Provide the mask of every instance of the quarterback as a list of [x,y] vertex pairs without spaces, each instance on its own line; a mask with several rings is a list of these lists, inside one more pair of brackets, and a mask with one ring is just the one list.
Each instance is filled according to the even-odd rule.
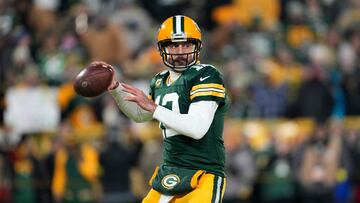
[[168,69],[155,75],[151,81],[149,95],[130,85],[118,82],[115,77],[109,88],[110,93],[116,101],[119,108],[130,118],[137,122],[143,122],[155,119],[159,121],[164,140],[163,161],[155,170],[154,174],[149,182],[152,188],[144,199],[142,203],[163,203],[167,202],[182,203],[192,202],[197,203],[221,203],[226,183],[224,168],[225,157],[223,139],[224,115],[228,105],[223,79],[221,74],[214,66],[200,63],[199,56],[201,48],[201,32],[197,24],[188,16],[176,15],[165,20],[160,26],[157,37],[159,51],[164,63]]

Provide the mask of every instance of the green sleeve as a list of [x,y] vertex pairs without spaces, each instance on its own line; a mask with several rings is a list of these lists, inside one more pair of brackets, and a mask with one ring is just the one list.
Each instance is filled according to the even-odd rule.
[[223,78],[222,74],[215,68],[212,66],[204,66],[204,67],[198,70],[192,70],[197,72],[198,73],[193,75],[195,76],[191,79],[192,82],[190,90],[190,98],[191,102],[204,101],[215,101],[221,103],[219,104],[225,103],[226,93],[224,85]]

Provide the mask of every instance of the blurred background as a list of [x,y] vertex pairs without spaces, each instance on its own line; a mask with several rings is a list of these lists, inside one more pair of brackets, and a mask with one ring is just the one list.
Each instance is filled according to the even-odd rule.
[[232,103],[226,119],[224,137],[227,155],[226,170],[228,181],[223,203],[317,202],[335,203],[360,202],[360,1],[355,0],[113,0],[0,0],[0,202],[38,203],[57,202],[84,202],[127,203],[140,202],[150,189],[148,182],[155,167],[161,161],[162,137],[156,121],[136,125],[122,114],[109,94],[104,94],[91,100],[75,95],[72,85],[73,78],[93,60],[102,60],[116,66],[119,80],[136,86],[147,92],[150,78],[158,72],[165,69],[157,50],[156,40],[157,28],[167,17],[177,14],[187,15],[197,21],[203,33],[202,63],[214,64],[224,75],[227,90]]

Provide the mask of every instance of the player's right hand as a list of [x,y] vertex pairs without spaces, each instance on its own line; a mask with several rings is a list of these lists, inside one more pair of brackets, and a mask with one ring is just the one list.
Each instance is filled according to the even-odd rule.
[[151,99],[149,99],[147,95],[141,90],[135,87],[128,84],[122,83],[121,83],[123,90],[124,91],[130,94],[129,96],[125,97],[125,100],[128,101],[134,102],[143,109],[153,114],[157,106]]
[[98,65],[105,68],[107,67],[108,68],[110,67],[115,73],[113,76],[112,81],[108,88],[108,90],[112,90],[116,88],[117,86],[118,88],[119,83],[116,78],[116,74],[115,68],[111,65],[105,62],[101,61],[95,61],[90,64],[94,65]]

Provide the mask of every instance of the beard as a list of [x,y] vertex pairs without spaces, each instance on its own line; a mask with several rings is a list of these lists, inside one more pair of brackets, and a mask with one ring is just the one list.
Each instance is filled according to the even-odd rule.
[[179,66],[184,66],[188,63],[186,58],[179,58],[173,61],[173,63],[174,65]]
[[190,63],[191,63],[193,57],[190,55],[178,55],[180,56],[171,57],[170,55],[169,59],[169,63],[174,65],[177,66],[185,66]]

